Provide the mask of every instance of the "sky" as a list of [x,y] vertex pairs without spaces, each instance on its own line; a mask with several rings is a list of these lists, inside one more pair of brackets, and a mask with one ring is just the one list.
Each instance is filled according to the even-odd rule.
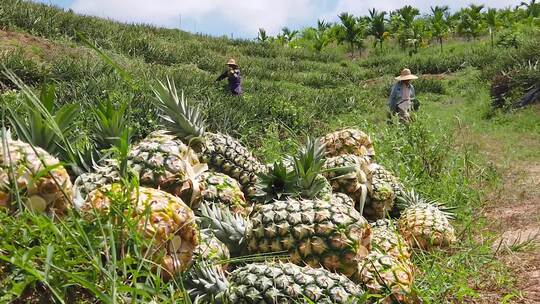
[[357,15],[366,15],[370,8],[389,11],[408,5],[412,5],[420,9],[422,13],[427,13],[430,6],[441,5],[448,5],[454,10],[472,3],[501,8],[518,5],[522,0],[489,0],[484,1],[466,0],[434,0],[430,1],[378,0],[273,0],[269,1],[255,0],[234,0],[230,1],[218,0],[34,0],[36,1],[55,5],[65,8],[69,8],[78,13],[109,18],[123,22],[146,23],[171,28],[180,28],[187,31],[219,36],[225,35],[237,38],[255,38],[259,28],[263,28],[271,35],[275,35],[285,26],[294,29],[315,25],[318,19],[323,19],[328,22],[336,21],[338,13],[347,12]]

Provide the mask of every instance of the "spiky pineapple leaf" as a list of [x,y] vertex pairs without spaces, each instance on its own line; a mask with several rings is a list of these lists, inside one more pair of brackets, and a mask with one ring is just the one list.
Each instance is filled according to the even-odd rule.
[[[27,118],[11,109],[8,109],[10,123],[14,126],[19,138],[22,138],[29,143],[42,148],[53,155],[58,156],[64,160],[67,158],[66,151],[63,145],[63,137],[71,142],[76,142],[80,137],[73,125],[79,113],[77,105],[73,104],[68,104],[64,105],[55,111],[54,107],[55,89],[54,85],[43,85],[40,96],[37,100],[41,105],[42,111],[36,111],[34,102],[26,95],[23,106],[28,114]],[[47,121],[47,119],[52,119],[58,129],[59,135]],[[42,112],[46,112],[47,116]]]
[[264,203],[270,202],[276,199],[281,199],[293,195],[296,191],[296,176],[293,171],[289,170],[283,161],[277,161],[269,168],[268,172],[259,173],[256,188],[255,199]]
[[166,83],[159,81],[157,86],[153,86],[152,89],[155,95],[154,103],[161,111],[160,116],[165,127],[174,135],[188,142],[202,137],[205,131],[204,120],[198,108],[189,106],[185,98],[183,93],[179,96],[173,80],[168,77]]
[[115,106],[113,102],[109,100],[98,103],[97,107],[93,108],[94,122],[95,122],[93,130],[93,138],[96,145],[99,150],[111,148],[113,146],[118,145],[121,137],[128,125],[127,110],[127,103],[120,104],[119,106]]

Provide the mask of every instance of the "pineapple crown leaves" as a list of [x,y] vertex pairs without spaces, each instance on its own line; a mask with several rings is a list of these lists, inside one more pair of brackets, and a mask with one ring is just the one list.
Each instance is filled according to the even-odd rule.
[[259,181],[257,185],[258,193],[258,198],[263,198],[265,202],[290,197],[298,197],[311,199],[316,197],[326,186],[326,181],[319,177],[321,173],[327,171],[323,168],[325,161],[325,145],[318,139],[308,138],[306,145],[300,148],[294,156],[288,155],[281,160],[273,164],[267,173],[263,173],[259,175]]
[[450,219],[454,218],[454,214],[450,211],[456,208],[450,207],[446,207],[443,203],[433,200],[429,200],[422,198],[418,193],[417,194],[413,188],[409,191],[403,191],[403,195],[398,197],[398,201],[397,203],[400,209],[406,209],[412,207],[416,205],[421,205],[430,206],[439,209],[446,217]]
[[200,261],[192,267],[187,276],[187,280],[188,293],[195,303],[210,303],[208,302],[219,304],[224,302],[222,301],[224,294],[228,287],[229,283],[225,275],[221,269],[204,261]]
[[281,161],[277,161],[269,168],[268,172],[262,172],[258,174],[258,181],[256,185],[256,192],[255,197],[256,199],[265,203],[272,201],[275,199],[280,199],[294,194],[296,182],[296,177],[293,171],[288,170],[286,165]]
[[183,90],[180,98],[179,96],[173,80],[168,77],[166,83],[159,81],[157,87],[152,85],[152,89],[155,95],[154,104],[159,108],[161,112],[160,116],[165,127],[174,135],[186,141],[190,141],[199,139],[204,135],[205,129],[204,120],[198,108],[190,107],[184,97]]
[[233,215],[228,209],[219,207],[214,204],[210,204],[202,202],[199,209],[202,215],[199,219],[201,223],[201,227],[207,227],[211,230],[215,237],[227,245],[231,254],[236,254],[241,253],[243,246],[241,246],[244,242],[246,233],[249,229],[250,222],[238,215]]
[[89,158],[93,157],[99,154],[93,149],[73,144],[79,142],[82,135],[78,132],[73,123],[77,115],[79,115],[79,107],[75,104],[65,105],[55,111],[53,110],[55,94],[55,89],[53,85],[43,87],[39,97],[16,75],[11,70],[5,70],[1,73],[17,86],[25,97],[23,105],[31,114],[26,119],[11,109],[8,109],[9,114],[8,118],[15,129],[19,138],[35,146],[39,146],[51,154],[59,156],[61,160],[67,163],[69,170],[78,175],[84,172],[90,171]]
[[103,102],[99,102],[96,108],[92,109],[95,120],[94,129],[94,140],[98,149],[106,149],[119,144],[118,143],[124,131],[124,130],[128,128],[127,117],[127,109],[128,103],[125,103],[115,106],[112,101],[108,100]]

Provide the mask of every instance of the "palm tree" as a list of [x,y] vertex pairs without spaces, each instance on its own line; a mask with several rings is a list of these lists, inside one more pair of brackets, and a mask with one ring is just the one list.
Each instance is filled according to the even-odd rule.
[[530,3],[523,2],[522,1],[518,7],[524,7],[526,11],[528,17],[538,17],[540,14],[540,3],[537,3],[536,0],[530,0]]
[[491,8],[490,7],[485,15],[485,20],[487,25],[488,25],[490,37],[491,45],[492,49],[494,46],[494,33],[499,25],[499,19],[497,9]]
[[462,9],[459,14],[460,18],[458,22],[458,32],[462,35],[466,37],[467,39],[476,38],[480,35],[482,22],[481,24],[482,17],[481,12],[485,6],[481,5],[476,5],[472,4],[467,8]]
[[412,34],[412,25],[415,18],[417,16],[420,14],[418,9],[408,5],[397,10],[393,13],[395,21],[397,24],[398,41],[402,48],[405,49],[407,40],[409,39]]
[[257,40],[262,43],[264,43],[268,41],[269,40],[269,36],[267,34],[265,29],[263,28],[259,28],[259,30]]
[[387,34],[386,29],[386,19],[385,17],[387,13],[386,11],[379,12],[375,9],[369,10],[370,15],[368,18],[369,22],[369,26],[368,33],[375,38],[374,48],[378,44],[380,44],[380,49],[382,53],[384,39],[385,39]]
[[412,24],[411,25],[411,32],[410,37],[407,41],[414,47],[414,53],[418,53],[418,47],[424,42],[426,38],[429,38],[429,33],[426,22],[423,18],[418,20],[414,20]]
[[346,42],[349,43],[351,52],[354,53],[354,42],[358,33],[357,32],[357,28],[356,26],[358,19],[351,14],[346,13],[342,13],[338,16],[342,24],[343,31],[343,35],[341,39]]
[[432,15],[430,19],[430,23],[433,36],[439,41],[440,47],[441,52],[443,52],[443,40],[449,31],[449,25],[448,18],[449,6],[436,6],[431,8]]
[[296,30],[292,30],[292,31],[287,27],[283,27],[282,30],[282,35],[284,39],[287,43],[289,43],[293,40],[294,40],[298,33],[298,31]]

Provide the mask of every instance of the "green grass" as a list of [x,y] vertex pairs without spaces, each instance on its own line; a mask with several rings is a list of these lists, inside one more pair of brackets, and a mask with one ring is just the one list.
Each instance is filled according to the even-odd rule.
[[[146,85],[170,76],[191,102],[201,107],[211,130],[226,132],[238,138],[267,163],[294,149],[309,135],[318,136],[341,127],[352,126],[367,131],[375,142],[377,161],[396,173],[406,185],[429,197],[456,208],[456,229],[459,234],[459,242],[448,250],[427,254],[419,252],[414,256],[419,268],[415,290],[426,303],[461,302],[479,297],[479,290],[499,290],[502,295],[517,293],[510,271],[497,261],[491,251],[491,235],[478,236],[487,224],[478,218],[485,194],[500,186],[500,175],[482,151],[485,147],[471,139],[484,136],[500,145],[501,153],[511,153],[515,159],[525,161],[538,157],[537,145],[528,145],[540,134],[538,108],[493,113],[490,119],[489,81],[496,71],[538,57],[538,40],[531,39],[518,51],[497,48],[493,50],[484,42],[467,43],[451,42],[442,55],[437,46],[421,49],[419,54],[409,57],[389,48],[383,56],[374,54],[366,59],[351,61],[337,47],[318,54],[309,50],[263,46],[252,42],[200,36],[142,25],[127,25],[91,17],[83,17],[46,6],[11,0],[0,3],[0,26],[18,34],[29,33],[51,42],[52,48],[44,50],[39,39],[22,44],[15,38],[0,42],[0,63],[12,70],[26,83],[37,87],[45,83],[57,85],[56,105],[76,103],[81,111],[73,125],[80,134],[92,135],[90,110],[100,101],[109,100],[114,104],[126,104],[128,121],[135,131],[135,139],[139,139],[158,127],[156,114],[150,101],[151,93]],[[10,302],[34,288],[39,291],[44,289],[58,302],[72,293],[80,293],[80,299],[100,299],[105,303],[118,303],[121,295],[164,304],[182,297],[181,282],[165,283],[151,272],[152,264],[134,253],[133,258],[105,263],[100,256],[114,252],[105,244],[117,244],[121,228],[104,224],[111,234],[71,214],[61,225],[45,217],[24,213],[14,217],[0,214],[0,302]],[[411,67],[416,74],[448,73],[439,78],[424,76],[415,83],[422,106],[414,124],[409,127],[386,124],[386,97],[394,75],[404,66]],[[245,94],[240,98],[227,95],[224,84],[213,83],[227,58],[233,56],[239,61],[244,77]],[[109,55],[134,77],[131,83],[125,81],[92,50],[85,46],[76,33],[81,33]],[[20,92],[3,91],[2,105],[23,113]],[[8,80],[0,76],[4,88],[15,88]]]

